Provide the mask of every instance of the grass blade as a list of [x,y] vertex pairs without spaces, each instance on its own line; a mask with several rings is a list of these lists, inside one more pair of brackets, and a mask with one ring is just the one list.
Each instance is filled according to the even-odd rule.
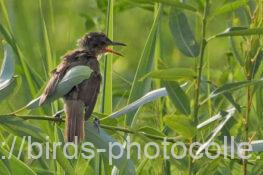
[[[12,154],[10,159],[8,159],[8,164],[10,168],[10,170],[13,172],[10,174],[19,174],[21,173],[29,175],[37,175],[31,168],[20,160],[18,159],[13,155]],[[8,156],[9,158],[9,152],[2,147],[0,149],[1,156],[2,155],[7,158]]]
[[[111,54],[107,56],[106,55],[104,66],[104,82],[103,86],[102,105],[102,113],[110,114],[112,111],[112,63],[113,55]],[[108,0],[107,19],[107,30],[106,32],[108,37],[113,40],[113,20],[114,4],[114,0]]]
[[[161,7],[159,7],[149,34],[140,59],[138,65],[134,78],[131,90],[128,101],[129,103],[134,101],[141,97],[141,96],[150,90],[150,82],[148,78],[142,81],[139,81],[139,79],[149,72],[152,68],[154,60],[154,51],[156,38],[156,34],[160,19],[161,13]],[[129,126],[132,122],[136,111],[132,113],[128,115],[127,114],[126,122]]]

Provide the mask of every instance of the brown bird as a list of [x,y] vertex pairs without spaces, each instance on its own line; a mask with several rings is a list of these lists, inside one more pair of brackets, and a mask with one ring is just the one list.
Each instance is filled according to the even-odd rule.
[[74,141],[75,137],[77,137],[77,142],[81,142],[84,138],[84,121],[89,119],[93,111],[100,89],[101,77],[98,59],[99,56],[108,52],[122,56],[118,53],[108,48],[108,46],[115,45],[125,46],[125,44],[118,42],[114,42],[109,39],[105,34],[97,32],[86,33],[81,39],[78,40],[78,48],[65,54],[63,57],[63,61],[58,65],[56,69],[52,71],[52,76],[47,85],[40,99],[40,104],[45,103],[46,99],[54,93],[57,86],[60,81],[64,76],[72,67],[80,65],[85,65],[90,67],[93,71],[90,76],[89,79],[85,80],[73,88],[64,97],[64,110],[66,114],[65,131],[65,139],[70,142]]

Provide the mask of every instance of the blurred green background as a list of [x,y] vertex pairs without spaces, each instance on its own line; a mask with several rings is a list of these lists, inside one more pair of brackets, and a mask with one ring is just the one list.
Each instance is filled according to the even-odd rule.
[[[107,2],[102,0],[79,0],[75,1],[71,0],[59,1],[46,0],[42,1],[32,0],[3,0],[10,18],[10,22],[14,37],[24,56],[26,63],[39,75],[34,77],[39,77],[37,87],[39,91],[48,78],[46,67],[47,64],[46,59],[47,55],[45,44],[42,15],[45,21],[52,55],[54,62],[49,71],[53,69],[60,62],[60,58],[68,51],[76,48],[76,41],[84,34],[91,31],[99,31],[106,32],[106,20]],[[131,82],[135,73],[139,59],[153,21],[153,5],[125,0],[116,0],[114,6],[114,40],[123,42],[127,44],[126,48],[119,50],[126,56],[123,58],[114,58],[113,69],[113,83],[115,95],[123,94],[124,91],[130,88],[128,84],[121,80],[119,75]],[[161,58],[168,67],[192,67],[195,63],[195,59],[189,58],[185,56],[176,48],[169,28],[168,19],[169,6],[164,6],[165,13],[162,16],[161,24],[159,29],[161,53]],[[216,73],[218,71],[228,64],[226,54],[229,50],[228,39],[213,40],[209,46],[210,65]],[[208,35],[212,35],[223,31],[232,21],[231,14],[227,13],[216,17],[209,22]],[[192,12],[188,11],[189,20],[198,40],[200,41],[200,21],[201,17]],[[16,102],[12,110],[22,106],[28,102],[32,97],[29,93],[27,98],[16,98]],[[225,4],[225,1],[217,1],[213,0],[211,9],[216,9]],[[0,18],[2,24],[7,27],[9,23],[4,19],[2,11]],[[193,0],[186,3],[198,7],[198,2]],[[11,111],[5,107],[0,109],[1,113]],[[100,64],[103,66],[103,59]],[[1,50],[1,56],[4,51]]]
[[[189,80],[189,76],[185,74],[181,79],[173,78],[179,83],[189,82],[181,92],[193,114],[193,108],[207,98],[207,103],[200,104],[200,109],[196,116],[181,112],[173,97],[159,99],[142,107],[136,115],[132,114],[126,114],[135,121],[132,125],[122,117],[102,122],[110,127],[123,127],[124,131],[107,130],[108,134],[122,143],[125,141],[126,129],[136,129],[132,139],[138,141],[143,145],[152,140],[143,134],[148,133],[162,137],[166,136],[179,138],[179,140],[188,143],[196,140],[204,143],[216,127],[222,123],[220,119],[198,132],[196,126],[203,121],[218,113],[223,115],[226,109],[237,102],[242,107],[242,111],[226,124],[221,131],[222,135],[214,140],[219,143],[223,142],[223,134],[227,136],[235,135],[238,141],[248,140],[247,133],[253,139],[263,139],[262,116],[263,93],[261,86],[257,86],[247,93],[247,84],[237,93],[224,94],[212,99],[209,95],[217,87],[244,80],[250,80],[246,73],[255,56],[262,60],[262,39],[258,34],[251,36],[246,34],[234,38],[233,44],[229,42],[231,37],[222,37],[209,40],[204,56],[203,73],[200,77],[200,98],[195,102],[197,81],[195,77]],[[127,43],[127,48],[113,48],[124,54],[124,57],[113,56],[112,82],[113,112],[118,110],[142,96],[147,92],[165,86],[165,78],[149,78],[150,88],[145,84],[146,80],[139,80],[151,70],[170,68],[183,68],[197,72],[200,60],[199,49],[196,55],[191,57],[183,52],[180,46],[184,44],[182,39],[190,37],[191,43],[187,46],[198,45],[202,42],[202,22],[204,8],[207,0],[113,0],[113,19],[109,22],[113,24],[113,40]],[[96,31],[106,32],[108,27],[107,22],[109,1],[103,0],[0,0],[0,41],[10,38],[15,39],[8,42],[16,46],[15,72],[18,76],[17,88],[6,98],[0,100],[0,114],[6,114],[17,110],[41,94],[51,72],[59,63],[63,55],[68,51],[76,48],[76,41],[87,32]],[[210,0],[207,25],[206,39],[224,31],[229,32],[228,28],[233,26],[253,28],[260,28],[259,34],[262,34],[263,4],[262,0]],[[194,172],[201,174],[232,174],[242,174],[242,159],[228,160],[221,158],[215,160],[203,159],[194,161],[188,157],[182,160],[165,160],[161,158],[154,160],[145,159],[139,160],[132,156],[138,174],[190,174]],[[27,160],[25,154],[21,160],[39,174],[64,174],[67,165],[62,166],[61,162],[43,160],[35,161]],[[88,172],[99,174],[110,174],[113,168],[102,162],[101,157],[97,156],[95,160],[89,161],[88,166],[84,160],[70,161],[75,171],[81,171],[83,175]],[[62,135],[57,136],[57,131],[62,133],[63,125],[30,120],[25,123],[39,127],[53,139],[63,139]],[[26,111],[23,115],[52,115],[64,107],[61,99],[50,105],[39,109]],[[197,42],[191,39],[191,32],[183,36],[169,25],[175,19],[171,14],[179,12],[188,18],[176,27],[186,31],[190,28]],[[146,62],[139,71],[139,77],[135,77],[140,59],[147,60],[151,55],[143,54],[151,45],[154,49],[154,59],[153,63]],[[262,174],[262,161],[253,160],[249,169],[250,174]],[[20,135],[17,130],[14,135],[0,126],[0,140],[6,140],[10,143],[11,138],[15,135]],[[102,108],[103,88],[94,111],[103,118],[105,114],[100,114]],[[259,66],[252,79],[260,79],[262,74],[262,66],[259,61],[255,64]],[[232,46],[237,46],[238,52],[246,65],[239,64],[236,54]],[[250,124],[243,121],[246,111],[251,108]],[[3,63],[4,51],[4,44],[0,44],[0,63]],[[100,60],[102,73],[104,72],[104,64],[105,56]],[[248,100],[252,104],[247,103],[247,96],[255,94],[254,99]],[[156,37],[156,42],[148,43],[147,37],[151,39]],[[154,64],[150,70],[146,70],[148,65]],[[152,35],[151,29],[155,28],[157,32]],[[245,132],[244,126],[249,126],[249,131]],[[231,97],[233,101],[223,97],[223,95]],[[155,16],[161,11],[160,19]],[[182,40],[178,39],[174,36],[181,36]],[[254,54],[254,49],[258,49],[258,53]],[[253,157],[262,153],[253,153]],[[135,84],[136,88],[132,89],[132,84]],[[145,132],[138,135],[137,131]],[[154,19],[158,24],[154,26]],[[187,138],[190,131],[191,138]],[[50,170],[45,173],[45,168]],[[173,85],[171,91],[175,89]]]

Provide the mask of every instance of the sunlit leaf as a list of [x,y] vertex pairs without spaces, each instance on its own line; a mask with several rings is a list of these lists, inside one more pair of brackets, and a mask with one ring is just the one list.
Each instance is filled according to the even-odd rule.
[[198,123],[197,129],[200,129],[206,126],[207,126],[212,123],[219,120],[220,119],[224,118],[226,114],[230,113],[236,110],[234,109],[236,108],[231,108],[227,110],[226,109],[226,113],[225,111],[221,111],[221,112],[211,117],[205,121],[199,124]]
[[216,136],[221,130],[229,120],[231,118],[234,116],[235,110],[231,110],[233,111],[228,111],[228,113],[226,115],[224,120],[220,123],[219,124],[211,133],[211,135],[209,139],[199,147],[196,153],[196,155],[199,155],[205,148],[209,146],[209,145]]
[[168,95],[166,89],[164,88],[159,88],[161,89],[154,90],[146,94],[137,100],[130,104],[115,112],[108,116],[110,118],[116,118],[124,114],[126,114],[130,112],[134,111],[145,104],[155,100],[161,97],[167,96]]
[[157,130],[157,129],[147,126],[146,127],[142,127],[138,129],[138,131],[153,135],[163,136],[164,138],[165,134],[164,134],[160,131]]
[[[76,66],[70,69],[59,83],[53,95],[48,97],[48,98],[45,104],[48,103],[49,103],[63,96],[69,92],[73,87],[81,83],[83,80],[88,79],[92,71],[88,66]],[[38,107],[39,107],[39,103],[40,97],[38,97],[27,104],[26,108],[28,109],[32,109]]]
[[209,40],[213,39],[214,38],[220,37],[237,36],[243,36],[258,35],[262,35],[263,33],[263,28],[251,28],[249,29],[245,27],[232,27],[228,28],[223,32],[213,36],[208,39]]
[[170,116],[166,116],[164,117],[164,121],[165,125],[166,125],[186,138],[190,139],[194,137],[196,133],[196,128],[195,128],[193,123],[190,118],[185,117],[185,116],[176,115],[172,116],[174,115]]
[[[132,102],[136,100],[146,93],[150,90],[150,81],[148,78],[142,81],[138,80],[145,75],[147,73],[151,71],[154,61],[154,53],[156,38],[157,31],[160,20],[161,13],[162,9],[160,6],[158,9],[153,23],[151,29],[144,47],[144,49],[140,58],[136,72],[133,81],[132,87],[130,93],[128,103]],[[126,122],[129,126],[133,121],[133,119],[136,113],[136,111],[127,115]]]
[[250,143],[252,147],[252,152],[262,152],[263,150],[263,140],[253,140],[255,141],[251,141]]

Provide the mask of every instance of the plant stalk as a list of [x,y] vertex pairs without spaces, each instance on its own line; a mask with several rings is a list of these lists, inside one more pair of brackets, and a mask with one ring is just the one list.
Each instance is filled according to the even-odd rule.
[[[251,88],[252,87],[248,86],[247,91],[247,108],[245,117],[244,122],[245,138],[246,141],[249,142],[249,117],[251,109],[252,101]],[[246,175],[247,175],[247,168],[248,162],[245,158],[243,161],[243,174]],[[245,152],[245,156],[247,156],[247,152]]]
[[[209,0],[206,0],[204,10],[202,22],[202,35],[201,48],[200,52],[199,61],[196,68],[197,73],[197,77],[195,85],[195,93],[194,106],[193,119],[196,126],[198,122],[198,117],[199,109],[200,105],[199,105],[200,87],[202,74],[204,61],[204,57],[205,49],[207,44],[206,35],[206,31],[207,19],[209,7]],[[191,156],[189,159],[189,175],[195,174],[193,171],[193,162]],[[195,136],[192,141],[193,142],[195,142],[197,139]]]

